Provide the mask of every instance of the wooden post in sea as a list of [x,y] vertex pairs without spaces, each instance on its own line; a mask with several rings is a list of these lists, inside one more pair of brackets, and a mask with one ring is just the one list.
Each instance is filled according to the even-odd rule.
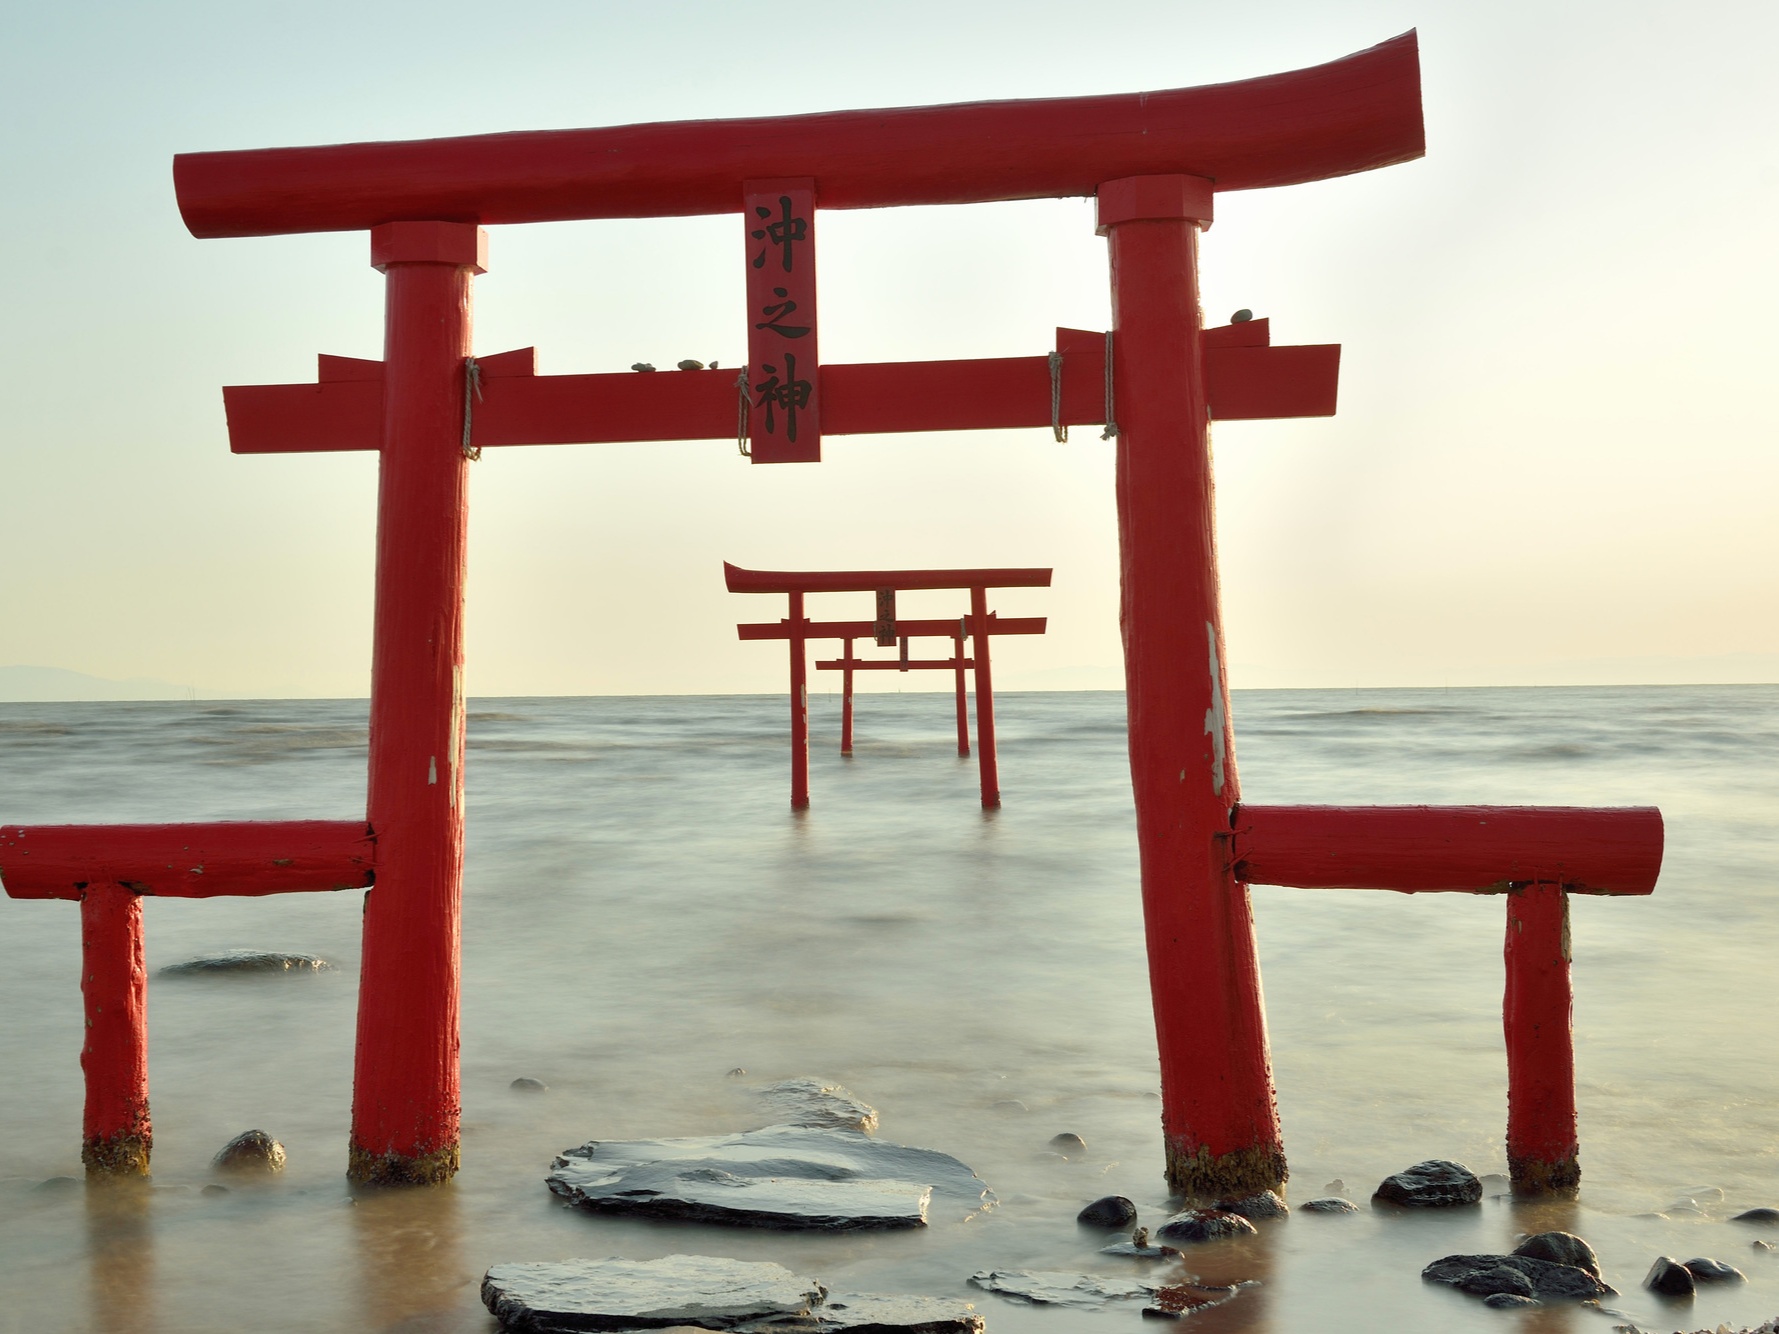
[[1580,1180],[1572,1018],[1571,950],[1568,893],[1559,882],[1529,882],[1507,896],[1503,1021],[1509,1075],[1507,1149],[1511,1183],[1516,1194],[1531,1195],[1573,1192]]
[[141,901],[137,894],[112,881],[96,880],[86,885],[80,900],[85,1041],[80,1057],[86,1085],[81,1158],[89,1176],[148,1176],[150,1171],[152,1131],[149,1109],[146,1016],[147,990]]

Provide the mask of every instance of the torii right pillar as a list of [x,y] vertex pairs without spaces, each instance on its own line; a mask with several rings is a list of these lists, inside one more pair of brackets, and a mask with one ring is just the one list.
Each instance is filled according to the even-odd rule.
[[1246,887],[1233,877],[1229,814],[1239,798],[1221,626],[1196,247],[1199,229],[1212,221],[1212,181],[1194,175],[1164,175],[1115,179],[1098,188],[1099,230],[1109,238],[1113,318],[1112,414],[1116,423],[1116,478],[1130,759],[1136,808],[1147,949],[1160,1055],[1167,1179],[1180,1195],[1222,1200],[1283,1186],[1287,1173],[1271,1073],[1252,914]]

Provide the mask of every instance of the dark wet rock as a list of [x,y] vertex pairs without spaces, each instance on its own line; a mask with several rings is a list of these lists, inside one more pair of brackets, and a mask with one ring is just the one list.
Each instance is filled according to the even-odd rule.
[[313,955],[242,950],[235,950],[169,965],[159,969],[160,976],[249,975],[272,974],[311,974],[332,970],[333,965],[325,959]]
[[542,1081],[534,1078],[521,1076],[511,1081],[509,1088],[515,1091],[530,1093],[539,1093],[548,1091],[548,1085]]
[[1086,1151],[1087,1145],[1084,1139],[1080,1136],[1071,1132],[1062,1132],[1052,1137],[1049,1143],[1052,1148],[1064,1154],[1079,1153]]
[[247,1131],[235,1137],[217,1153],[212,1164],[216,1169],[243,1174],[271,1174],[281,1172],[285,1166],[286,1158],[284,1147],[264,1131],[255,1129]]
[[1138,1218],[1138,1212],[1133,1202],[1124,1196],[1113,1195],[1100,1198],[1082,1208],[1077,1215],[1077,1222],[1086,1226],[1109,1229],[1118,1229],[1133,1226]]
[[1542,1300],[1592,1300],[1616,1294],[1614,1289],[1583,1269],[1528,1256],[1488,1254],[1446,1256],[1428,1265],[1422,1272],[1423,1280],[1442,1283],[1477,1295],[1506,1291]]
[[1600,1275],[1599,1261],[1591,1246],[1581,1238],[1565,1231],[1550,1231],[1529,1236],[1516,1247],[1512,1253],[1517,1256],[1525,1256],[1580,1268],[1596,1277]]
[[1360,1213],[1360,1207],[1352,1201],[1336,1196],[1314,1198],[1303,1202],[1296,1208],[1301,1212],[1336,1214]]
[[727,1072],[727,1077],[732,1078],[738,1078],[745,1077],[748,1073],[747,1069],[740,1067],[735,1067]]
[[78,1187],[81,1183],[79,1179],[72,1176],[63,1175],[49,1178],[35,1185],[32,1190],[37,1193],[53,1194],[65,1192]]
[[1173,1216],[1157,1230],[1157,1239],[1171,1243],[1197,1243],[1227,1237],[1257,1234],[1257,1228],[1244,1217],[1218,1209],[1200,1209],[1187,1209]]
[[1278,1194],[1271,1190],[1264,1190],[1255,1194],[1238,1199],[1219,1203],[1218,1208],[1227,1212],[1237,1214],[1252,1221],[1279,1219],[1287,1217],[1291,1209]]
[[1483,1305],[1497,1309],[1510,1309],[1532,1307],[1542,1305],[1537,1299],[1527,1295],[1505,1292],[1494,1292],[1483,1298]]
[[1507,1175],[1499,1173],[1488,1173],[1480,1176],[1479,1181],[1485,1196],[1492,1197],[1499,1195],[1512,1194],[1512,1184],[1510,1179]]
[[1697,1257],[1683,1261],[1683,1266],[1692,1276],[1696,1283],[1725,1282],[1746,1282],[1746,1276],[1743,1272],[1726,1263],[1708,1257]]
[[763,1318],[807,1315],[822,1296],[821,1285],[773,1263],[749,1262],[710,1256],[672,1255],[647,1262],[616,1258],[494,1265],[487,1272],[480,1287],[483,1302],[504,1328],[511,1330],[634,1330],[694,1323],[709,1328],[724,1328]]
[[1003,1113],[1026,1113],[1029,1109],[1022,1100],[1009,1098],[997,1100],[991,1104],[991,1110]]
[[1446,1207],[1468,1205],[1478,1203],[1483,1195],[1480,1180],[1464,1165],[1447,1160],[1428,1160],[1386,1178],[1374,1192],[1374,1198],[1405,1207]]
[[1658,1256],[1642,1284],[1645,1288],[1663,1295],[1679,1297],[1692,1297],[1695,1292],[1695,1280],[1691,1272],[1684,1266],[1667,1256]]
[[1178,1283],[1157,1287],[1151,1304],[1143,1309],[1142,1314],[1146,1318],[1179,1320],[1226,1303],[1239,1296],[1243,1289],[1258,1285],[1252,1281],[1230,1285],[1203,1285],[1195,1283]]
[[205,1196],[215,1197],[230,1194],[228,1187],[215,1183],[205,1184],[200,1193]]
[[1053,1305],[1082,1309],[1098,1309],[1114,1301],[1148,1298],[1158,1285],[1142,1281],[1063,1271],[987,1270],[974,1273],[969,1282],[986,1290],[1039,1305]]
[[1757,1207],[1735,1215],[1730,1221],[1755,1224],[1779,1224],[1779,1209],[1764,1207]]
[[750,1226],[834,1230],[925,1226],[930,1202],[951,1222],[994,1206],[994,1196],[966,1165],[944,1153],[886,1143],[855,1131],[778,1126],[738,1135],[633,1141],[592,1141],[557,1157],[546,1180],[551,1191],[595,1212]]
[[833,1129],[843,1129],[869,1133],[878,1129],[878,1115],[875,1109],[859,1100],[844,1087],[809,1078],[801,1078],[777,1082],[755,1090],[765,1103],[772,1116],[771,1124]]

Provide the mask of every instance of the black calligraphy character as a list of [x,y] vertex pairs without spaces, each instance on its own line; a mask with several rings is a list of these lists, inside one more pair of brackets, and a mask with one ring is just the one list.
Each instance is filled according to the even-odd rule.
[[[750,235],[767,243],[752,261],[752,268],[764,268],[767,249],[776,246],[782,248],[781,265],[784,272],[793,272],[793,244],[807,239],[807,219],[792,216],[792,201],[788,195],[780,195],[781,219],[767,222],[760,229],[752,230]],[[755,212],[762,220],[771,218],[771,210],[763,206],[755,206]]]
[[768,304],[762,307],[762,313],[771,317],[752,326],[757,330],[769,329],[789,339],[801,338],[811,332],[811,326],[789,326],[779,322],[798,309],[798,303],[788,298],[787,288],[775,287],[772,293],[785,300],[776,304]]
[[796,379],[796,356],[788,353],[785,357],[785,372],[782,382],[772,364],[765,364],[762,369],[772,373],[770,378],[753,386],[759,394],[758,404],[766,409],[766,431],[768,435],[775,433],[774,407],[784,412],[786,440],[794,443],[797,438],[797,411],[809,405],[813,390],[812,381]]

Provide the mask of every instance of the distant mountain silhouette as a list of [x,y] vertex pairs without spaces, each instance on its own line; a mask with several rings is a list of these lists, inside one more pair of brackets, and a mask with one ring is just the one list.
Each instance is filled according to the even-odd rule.
[[24,665],[0,666],[0,702],[66,702],[91,701],[170,700],[229,697],[220,692],[144,678],[115,680],[61,668]]

